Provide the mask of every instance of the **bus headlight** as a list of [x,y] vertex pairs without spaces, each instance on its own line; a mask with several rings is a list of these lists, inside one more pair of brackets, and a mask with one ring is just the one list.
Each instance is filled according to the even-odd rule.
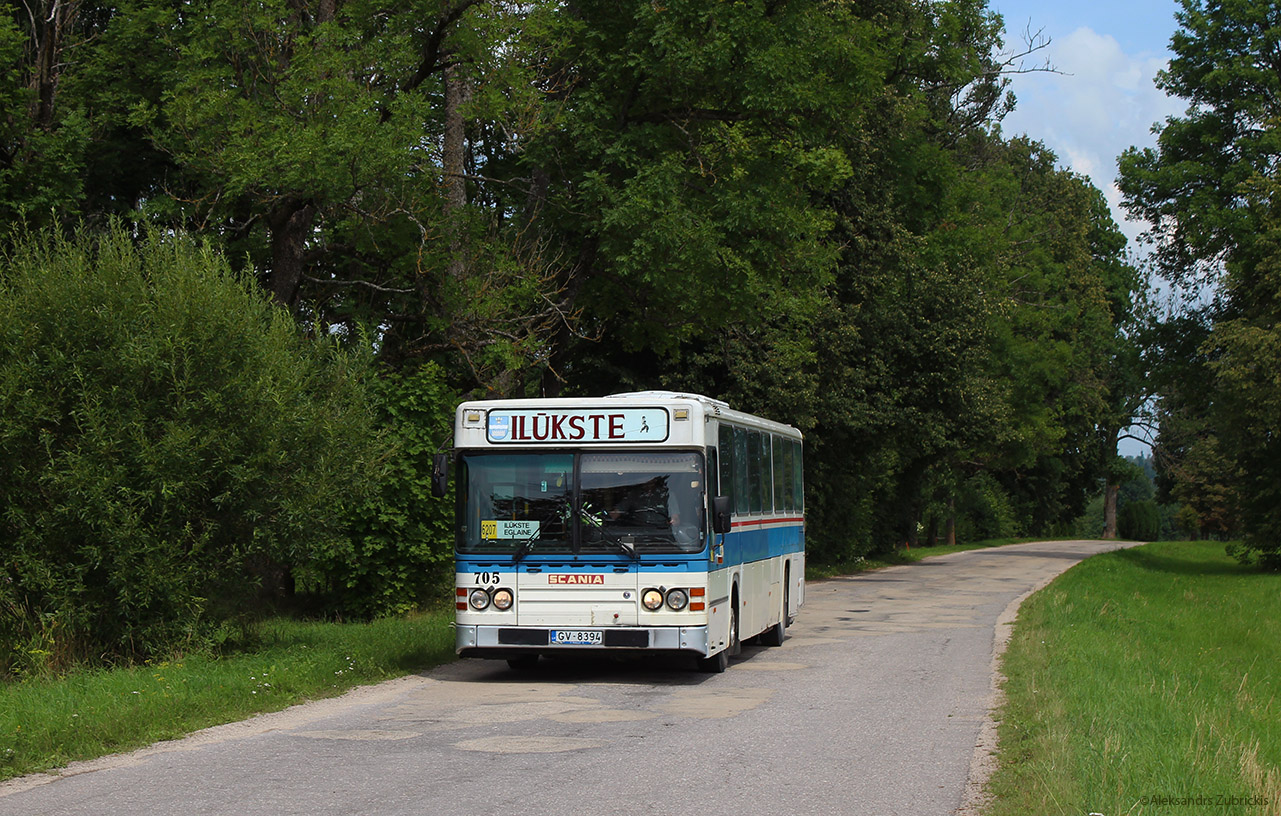
[[488,593],[482,589],[475,589],[470,593],[469,602],[472,608],[478,611],[486,609],[490,604],[491,599]]
[[668,591],[666,598],[667,605],[674,611],[681,611],[688,605],[689,601],[688,593],[684,589],[676,588]]
[[514,601],[514,597],[511,590],[504,588],[500,588],[493,593],[492,600],[493,606],[500,611],[505,611],[511,608]]
[[642,604],[648,611],[657,611],[663,604],[664,600],[663,595],[658,589],[645,589],[641,598]]

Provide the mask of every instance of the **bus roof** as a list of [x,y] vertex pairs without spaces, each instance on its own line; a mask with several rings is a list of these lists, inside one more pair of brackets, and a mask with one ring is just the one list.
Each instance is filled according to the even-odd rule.
[[633,398],[653,400],[691,400],[699,402],[707,406],[725,409],[730,409],[728,403],[701,395],[681,392],[676,392],[661,390],[644,390],[646,391],[624,392],[608,395],[605,399],[622,399]]

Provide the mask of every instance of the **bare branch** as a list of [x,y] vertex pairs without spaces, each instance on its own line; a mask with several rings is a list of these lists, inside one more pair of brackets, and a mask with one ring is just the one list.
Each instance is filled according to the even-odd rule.
[[304,274],[303,279],[313,283],[330,286],[346,287],[351,286],[362,286],[379,292],[391,294],[412,294],[416,291],[412,289],[385,287],[368,281],[356,280],[323,279]]

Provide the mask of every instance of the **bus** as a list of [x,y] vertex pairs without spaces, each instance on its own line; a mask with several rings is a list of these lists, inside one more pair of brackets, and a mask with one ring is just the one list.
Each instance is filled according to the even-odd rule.
[[439,497],[447,494],[450,464],[456,476],[456,652],[463,657],[506,659],[512,668],[529,668],[543,656],[571,653],[618,654],[684,653],[706,672],[722,672],[749,637],[764,645],[779,646],[804,599],[804,521],[802,435],[795,427],[732,410],[726,403],[703,396],[662,391],[645,391],[590,398],[473,401],[460,404],[455,415],[455,449],[435,460],[433,490]]

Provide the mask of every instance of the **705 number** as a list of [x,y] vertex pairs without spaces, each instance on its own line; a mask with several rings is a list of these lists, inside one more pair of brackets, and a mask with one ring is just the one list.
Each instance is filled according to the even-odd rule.
[[500,581],[501,573],[493,572],[478,572],[474,573],[476,585],[484,586],[496,584]]

